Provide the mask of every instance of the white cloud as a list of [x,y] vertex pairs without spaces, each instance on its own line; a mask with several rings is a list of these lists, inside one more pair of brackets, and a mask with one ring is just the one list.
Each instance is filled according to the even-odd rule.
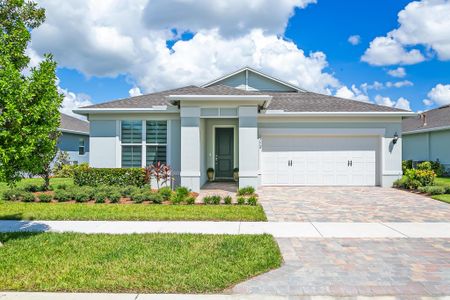
[[386,82],[386,87],[390,88],[393,87],[398,88],[410,86],[413,86],[413,84],[412,82],[407,80],[402,80],[404,81],[392,82]]
[[430,106],[434,104],[435,103],[440,106],[450,104],[450,84],[438,84],[430,90],[427,95],[428,99],[424,99],[423,102],[426,106]]
[[359,35],[351,35],[350,37],[349,35],[348,42],[353,45],[357,45],[359,44],[361,39]]
[[391,37],[377,37],[371,42],[369,47],[361,58],[361,60],[368,63],[372,65],[378,66],[400,64],[415,64],[421,62],[425,59],[419,50],[415,49],[409,50],[405,50],[402,45]]
[[129,92],[129,96],[132,97],[138,96],[142,95],[142,93],[139,87],[134,87],[130,89]]
[[204,30],[219,29],[220,34],[227,37],[245,35],[254,29],[262,29],[265,33],[272,34],[282,34],[287,24],[288,20],[293,14],[295,8],[304,8],[309,4],[318,2],[315,0],[280,0],[275,2],[270,0],[234,0],[218,1],[212,2],[208,0],[174,0],[169,2],[165,0],[152,0],[147,3],[144,11],[143,20],[147,27],[152,30],[161,30],[175,28],[179,31],[192,31],[196,32]]
[[350,89],[346,86],[343,86],[336,91],[335,96],[338,97],[343,98],[356,100],[366,102],[370,102],[369,97],[360,90],[354,85],[352,85]]
[[450,60],[450,1],[446,0],[423,0],[410,2],[398,15],[398,21],[400,25],[398,28],[387,33],[386,37],[377,37],[371,42],[362,59],[370,64],[375,65],[412,64],[420,62],[425,59],[418,49],[406,50],[405,47],[421,45],[436,52],[440,60]]
[[390,70],[387,71],[387,72],[390,76],[398,78],[402,78],[406,76],[406,73],[405,68],[401,67],[398,67],[398,68]]
[[64,97],[61,108],[60,107],[60,112],[76,117],[80,119],[85,119],[85,117],[79,115],[72,112],[72,110],[83,106],[91,105],[93,104],[89,96],[85,94],[80,93],[76,94],[65,89],[58,87],[58,92],[63,94],[65,96]]
[[[268,0],[253,0],[241,1],[249,5],[249,9],[239,11],[231,20],[221,19],[214,25],[212,19],[200,24],[194,19],[191,26],[188,18],[181,24],[183,28],[198,30],[192,39],[186,41],[178,40],[171,49],[167,48],[166,41],[174,38],[173,33],[163,26],[149,25],[149,21],[155,22],[153,13],[149,15],[148,7],[158,7],[155,13],[168,17],[163,12],[170,8],[173,13],[173,5],[167,1],[151,3],[145,0],[63,1],[42,0],[38,2],[46,9],[47,15],[46,23],[32,32],[33,49],[39,54],[49,51],[53,53],[60,66],[77,69],[87,76],[115,76],[125,73],[144,93],[191,84],[201,84],[245,65],[249,65],[307,89],[330,94],[332,90],[340,85],[337,79],[325,70],[328,64],[325,54],[319,51],[305,54],[296,44],[273,33],[281,31],[295,7],[303,7],[315,1],[285,0],[280,4],[270,6],[270,13],[276,15],[277,25],[272,25],[270,20],[261,20],[261,10],[267,7]],[[205,14],[214,10],[227,14],[228,4],[198,6],[196,2],[187,0],[182,2],[194,11],[202,10]],[[227,36],[222,33],[236,25],[236,18],[246,19],[250,17],[256,20],[246,24],[238,36]],[[269,22],[261,25],[257,22]]]
[[393,100],[392,101],[390,97],[385,97],[380,95],[376,95],[374,99],[375,99],[376,104],[385,106],[398,108],[400,109],[411,110],[410,107],[410,102],[405,98],[401,97],[396,100],[398,101]]

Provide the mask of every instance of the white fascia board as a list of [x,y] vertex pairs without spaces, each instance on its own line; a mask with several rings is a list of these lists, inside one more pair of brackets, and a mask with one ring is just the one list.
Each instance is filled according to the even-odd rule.
[[402,134],[404,135],[420,133],[430,132],[435,131],[450,130],[450,126],[440,126],[442,127],[427,128],[414,130],[412,131],[403,132]]
[[84,132],[80,131],[72,130],[60,128],[58,128],[59,131],[65,133],[69,133],[83,135],[89,136],[89,133],[88,132]]
[[259,114],[260,117],[286,117],[293,116],[291,117],[300,116],[350,116],[348,117],[355,116],[371,116],[375,117],[380,116],[378,117],[384,116],[382,117],[391,116],[397,116],[401,117],[405,116],[415,116],[419,114],[412,112],[288,112],[277,110],[272,111],[266,110]]
[[151,108],[81,108],[73,110],[73,112],[82,115],[94,114],[111,113],[153,113],[151,112],[158,113],[171,113],[178,112],[178,108],[174,107],[173,108],[166,106],[155,106]]
[[208,102],[219,101],[239,101],[254,102],[261,105],[266,109],[270,103],[272,96],[268,95],[170,95],[165,97],[174,104],[180,101],[204,101]]

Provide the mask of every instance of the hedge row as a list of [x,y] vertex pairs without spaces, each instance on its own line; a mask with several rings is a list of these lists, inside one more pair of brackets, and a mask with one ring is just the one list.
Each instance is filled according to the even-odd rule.
[[104,185],[127,186],[133,186],[142,187],[147,183],[145,171],[143,168],[88,168],[81,170],[75,170],[73,179],[75,184],[81,186],[95,186]]

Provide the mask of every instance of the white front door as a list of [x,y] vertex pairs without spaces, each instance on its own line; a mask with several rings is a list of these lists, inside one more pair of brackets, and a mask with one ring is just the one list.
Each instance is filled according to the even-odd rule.
[[267,136],[262,138],[261,169],[263,185],[329,185],[372,186],[376,185],[376,171],[378,142],[376,137],[330,137],[294,136]]

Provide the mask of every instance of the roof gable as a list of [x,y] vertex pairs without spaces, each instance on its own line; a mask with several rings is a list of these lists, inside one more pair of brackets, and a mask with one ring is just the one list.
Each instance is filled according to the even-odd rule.
[[236,88],[249,91],[283,92],[294,92],[305,91],[294,85],[271,76],[256,70],[249,67],[245,67],[236,71],[216,79],[201,86],[204,87],[208,87],[213,86],[218,84],[225,85]]

